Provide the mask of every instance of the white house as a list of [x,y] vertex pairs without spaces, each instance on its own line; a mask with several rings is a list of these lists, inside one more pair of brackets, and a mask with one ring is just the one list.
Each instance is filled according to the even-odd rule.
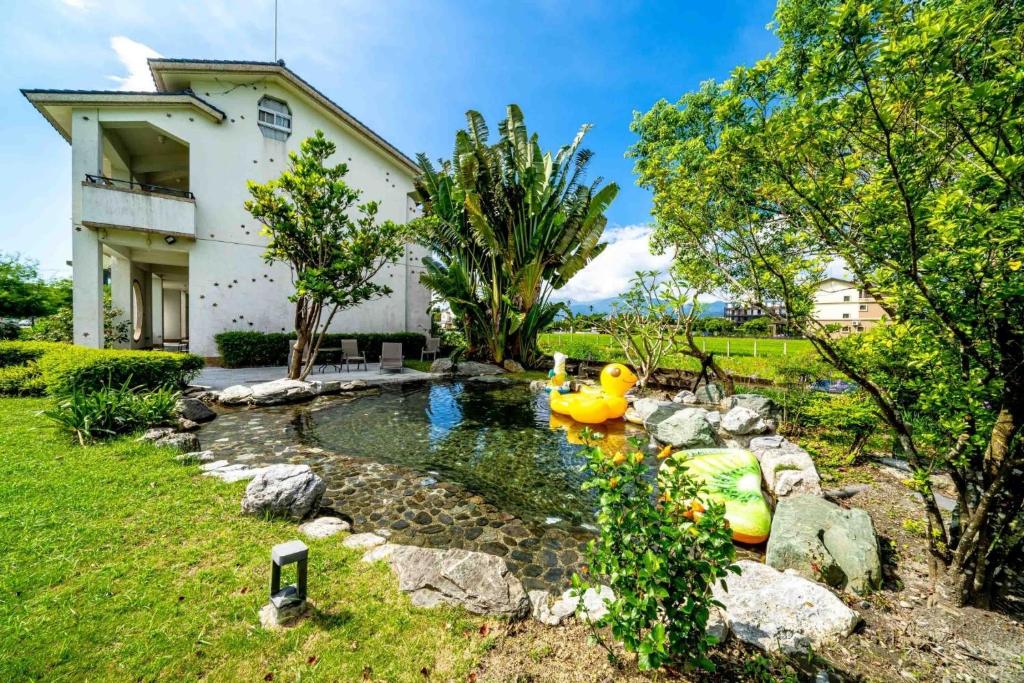
[[[71,145],[74,343],[96,347],[103,346],[103,271],[109,267],[113,304],[132,318],[132,348],[151,348],[186,340],[193,352],[211,359],[218,356],[213,336],[225,330],[292,331],[291,273],[287,265],[264,263],[260,225],[243,209],[248,179],[264,182],[278,176],[285,167],[288,153],[319,128],[339,147],[334,159],[349,164],[348,183],[364,191],[363,199],[380,201],[379,218],[405,222],[418,212],[411,196],[417,169],[413,161],[281,63],[152,58],[149,63],[156,88],[154,92],[23,90],[23,94]],[[409,245],[402,261],[380,274],[394,294],[340,313],[332,325],[332,331],[425,332],[429,329],[429,294],[419,281],[423,250]]]
[[814,297],[813,317],[821,323],[838,325],[838,332],[845,333],[859,332],[869,329],[885,316],[883,308],[855,282],[838,278],[827,278],[818,285]]

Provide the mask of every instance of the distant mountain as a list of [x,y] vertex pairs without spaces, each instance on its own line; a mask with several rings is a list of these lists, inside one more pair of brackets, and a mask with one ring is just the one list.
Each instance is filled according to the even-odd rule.
[[[570,310],[575,314],[608,313],[612,312],[612,306],[617,299],[613,297],[586,302],[569,303]],[[701,317],[723,317],[725,308],[725,302],[716,300],[711,302],[704,303]],[[688,306],[686,310],[690,310]]]

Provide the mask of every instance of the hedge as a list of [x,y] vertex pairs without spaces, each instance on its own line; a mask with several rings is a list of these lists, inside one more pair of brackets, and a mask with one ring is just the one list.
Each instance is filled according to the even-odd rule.
[[0,342],[0,393],[13,394],[37,393],[64,394],[77,388],[89,391],[107,385],[119,386],[127,382],[132,386],[147,389],[182,386],[195,377],[204,365],[202,358],[193,355],[151,351],[107,349],[95,349],[67,344],[40,342]]
[[[230,331],[217,334],[215,338],[222,365],[229,368],[267,366],[281,366],[286,364],[294,334],[239,331]],[[356,339],[360,351],[370,360],[379,359],[383,342],[397,342],[402,344],[405,357],[409,359],[418,359],[425,344],[425,336],[417,333],[330,333],[325,336],[323,347],[341,347],[341,339]]]

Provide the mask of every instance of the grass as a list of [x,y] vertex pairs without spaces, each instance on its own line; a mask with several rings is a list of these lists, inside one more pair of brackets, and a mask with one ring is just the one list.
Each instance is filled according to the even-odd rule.
[[477,621],[457,609],[414,609],[385,566],[360,563],[359,553],[341,547],[338,537],[310,541],[310,597],[316,607],[311,617],[292,629],[270,632],[259,628],[257,612],[266,601],[271,545],[297,537],[295,524],[243,517],[238,508],[246,483],[227,484],[200,475],[197,467],[176,464],[170,452],[126,438],[88,447],[75,446],[38,413],[48,405],[43,399],[0,398],[0,610],[0,681],[157,680],[365,680],[422,681],[426,670],[436,680],[465,680],[483,650]]
[[[726,370],[738,375],[775,380],[777,361],[785,356],[811,350],[808,340],[734,337],[699,337],[698,342],[703,350],[716,352],[716,358]],[[586,359],[602,362],[625,361],[621,349],[610,335],[585,333],[545,333],[540,336],[539,342],[541,349],[547,353],[561,351],[573,358]],[[663,358],[662,366],[697,371],[701,368],[697,360],[679,353],[672,353]]]

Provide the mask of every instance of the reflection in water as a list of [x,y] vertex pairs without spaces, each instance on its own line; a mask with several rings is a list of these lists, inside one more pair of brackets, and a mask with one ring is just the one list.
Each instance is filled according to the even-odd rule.
[[[471,382],[406,384],[346,403],[307,413],[300,424],[293,423],[299,439],[334,451],[399,464],[422,473],[434,473],[438,479],[457,482],[507,512],[536,522],[555,516],[573,523],[586,523],[592,519],[592,500],[580,490],[583,461],[579,425],[550,413],[546,393],[532,391],[524,384],[491,384]],[[626,429],[620,421],[606,426],[608,449],[626,447]]]

